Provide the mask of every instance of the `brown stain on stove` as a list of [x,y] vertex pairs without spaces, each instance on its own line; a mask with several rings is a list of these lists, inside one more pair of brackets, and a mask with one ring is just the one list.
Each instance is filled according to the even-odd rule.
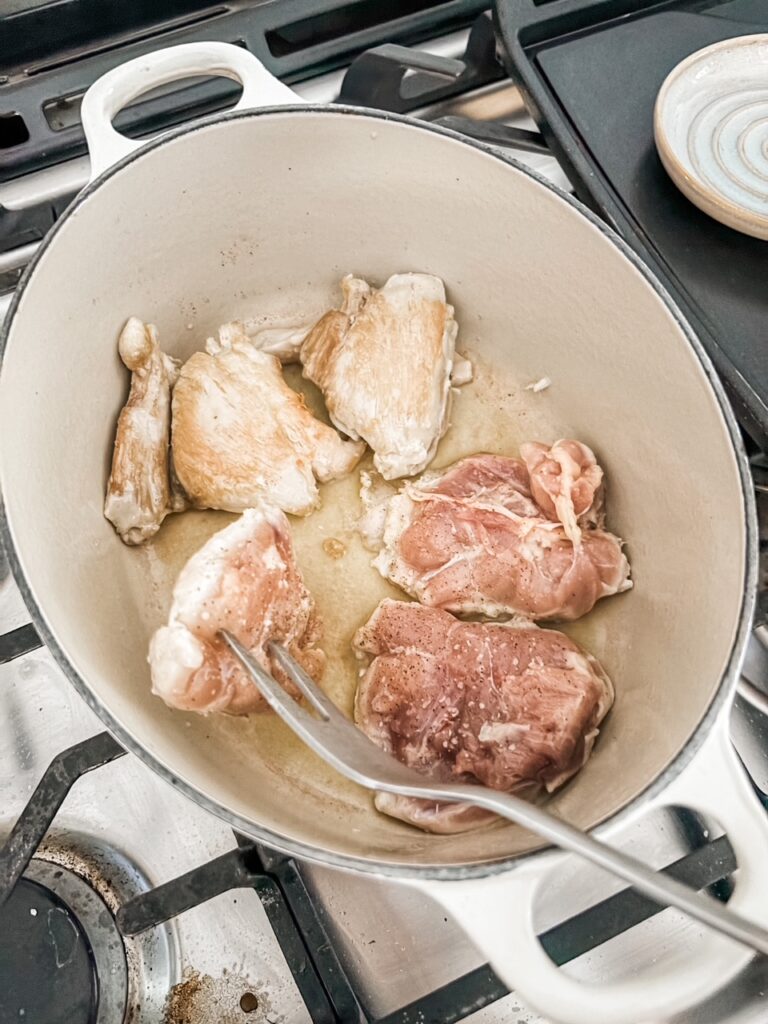
[[[81,878],[96,891],[113,914],[118,911],[121,901],[113,884],[107,879],[105,871],[101,866],[97,854],[86,854],[76,846],[73,839],[71,844],[65,839],[47,838],[39,845],[36,857],[69,870]],[[114,873],[116,865],[108,864],[108,870]]]
[[262,985],[236,973],[224,971],[220,977],[215,978],[208,974],[203,974],[191,968],[186,968],[182,981],[173,987],[168,996],[161,1024],[244,1024],[249,1021],[255,1024],[285,1024],[285,1015],[274,1012],[269,998]]

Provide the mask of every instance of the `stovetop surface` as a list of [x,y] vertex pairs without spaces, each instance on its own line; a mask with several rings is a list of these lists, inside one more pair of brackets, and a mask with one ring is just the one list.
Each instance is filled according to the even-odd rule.
[[[247,888],[221,894],[126,944],[135,969],[127,981],[134,1024],[256,1020],[274,1024],[317,1024],[302,998],[259,895]],[[161,885],[237,849],[238,839],[226,825],[195,806],[129,754],[82,776],[69,793],[33,863],[34,868],[50,863],[90,880],[112,912],[136,894]],[[406,1023],[396,1012],[463,977],[470,980],[458,990],[471,1007],[473,993],[483,999],[493,981],[480,955],[456,923],[435,904],[391,882],[352,875],[316,865],[303,865],[301,871],[329,940],[368,1019]],[[101,723],[76,694],[43,647],[0,667],[0,841],[18,817],[52,759],[74,743],[101,733]],[[600,944],[598,948],[573,959],[567,945],[583,941],[578,923],[564,931],[557,951],[576,975],[590,980],[624,978],[684,943],[694,956],[700,930],[681,915],[669,909]],[[660,868],[721,839],[716,821],[699,823],[673,812],[664,812],[624,833],[623,846]],[[623,887],[574,862],[551,885],[537,910],[537,925],[543,933],[617,893]],[[768,965],[759,960],[711,1003],[676,1020],[678,1024],[764,1024]],[[545,1024],[512,993],[463,1018],[474,1024]],[[0,628],[27,618],[17,590],[9,577],[0,585]],[[605,911],[583,927],[606,929]],[[27,918],[29,930],[43,926],[43,912]],[[0,996],[0,1022],[17,1018],[4,1015]],[[437,1024],[449,1018],[426,1017]]]

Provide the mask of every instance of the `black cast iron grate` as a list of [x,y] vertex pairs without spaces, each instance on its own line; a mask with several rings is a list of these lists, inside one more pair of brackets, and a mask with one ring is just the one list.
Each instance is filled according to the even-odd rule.
[[[10,178],[85,153],[85,142],[79,115],[81,97],[94,80],[118,64],[159,48],[203,40],[215,40],[237,44],[255,54],[275,75],[289,81],[325,72],[349,62],[358,54],[385,41],[412,44],[431,34],[443,34],[470,24],[486,5],[480,0],[393,0],[384,5],[373,0],[283,0],[278,4],[255,0],[165,0],[162,4],[113,0],[61,0],[57,3],[25,8],[0,18],[0,178]],[[233,83],[221,78],[206,78],[157,91],[118,115],[116,124],[129,135],[149,134],[231,104],[239,91]]]
[[[87,151],[79,114],[83,93],[100,76],[118,64],[161,47],[202,40],[215,40],[239,44],[253,53],[277,76],[290,83],[351,63],[339,98],[346,102],[404,113],[504,77],[489,13],[482,13],[485,0],[391,0],[386,5],[374,0],[283,0],[278,4],[254,0],[216,4],[197,0],[164,0],[164,4],[124,3],[119,0],[63,0],[59,3],[37,7],[0,20],[0,182],[81,156]],[[221,77],[190,80],[149,94],[120,113],[114,123],[129,136],[143,137],[233,105],[239,86]],[[71,191],[53,200],[43,198],[20,209],[0,207],[0,253],[41,240],[76,194]],[[420,41],[471,25],[469,44],[462,59],[432,56],[412,47]]]
[[[509,993],[487,964],[379,1019],[373,1017],[359,999],[341,963],[295,862],[237,835],[237,848],[123,904],[115,916],[122,935],[133,936],[163,923],[221,893],[237,888],[251,888],[257,893],[314,1024],[437,1024],[452,1024]],[[0,852],[0,931],[4,929],[3,916],[25,871],[71,787],[84,774],[125,755],[126,751],[105,731],[62,752],[50,764]],[[664,908],[627,888],[539,936],[543,945],[556,964],[563,965],[660,912]],[[724,837],[708,842],[696,816],[680,811],[680,823],[686,830],[694,850],[663,870],[697,889],[705,888],[723,900],[733,891],[729,879],[736,866],[730,845]],[[0,954],[0,979],[3,970]]]

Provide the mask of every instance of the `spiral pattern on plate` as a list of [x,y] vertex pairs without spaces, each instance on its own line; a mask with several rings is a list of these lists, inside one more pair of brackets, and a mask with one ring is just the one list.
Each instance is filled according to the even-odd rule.
[[749,88],[714,97],[702,94],[705,101],[689,123],[687,137],[687,149],[691,167],[700,179],[733,203],[763,215],[768,215],[768,87],[761,89]]
[[659,153],[671,177],[688,198],[711,216],[743,232],[768,240],[768,33],[737,37],[714,44],[691,55],[670,72],[657,97],[654,130]]

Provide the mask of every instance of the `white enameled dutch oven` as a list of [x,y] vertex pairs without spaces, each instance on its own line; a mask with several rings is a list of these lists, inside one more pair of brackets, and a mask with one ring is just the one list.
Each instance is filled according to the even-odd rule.
[[[369,796],[312,759],[274,718],[201,717],[172,711],[150,693],[146,654],[149,635],[164,615],[172,579],[191,542],[186,520],[209,532],[223,520],[205,512],[170,517],[149,549],[126,548],[101,514],[115,422],[128,386],[115,341],[128,316],[156,323],[165,350],[184,359],[224,322],[260,311],[287,316],[331,307],[340,277],[351,270],[380,284],[392,273],[416,269],[444,278],[460,327],[459,345],[500,382],[491,414],[475,420],[473,444],[514,453],[521,439],[575,436],[594,446],[608,475],[610,527],[626,539],[636,587],[605,602],[570,631],[598,656],[616,683],[617,699],[589,764],[550,803],[558,814],[610,841],[622,826],[661,805],[683,805],[712,816],[726,829],[739,862],[732,908],[768,925],[768,826],[728,740],[728,716],[754,606],[756,537],[750,480],[736,425],[711,364],[664,290],[628,249],[584,208],[500,153],[425,123],[360,109],[306,106],[241,48],[215,43],[186,45],[147,55],[109,72],[88,91],[82,108],[94,177],[51,231],[22,281],[4,328],[0,415],[3,528],[12,566],[39,631],[73,684],[123,744],[188,796],[238,829],[291,855],[353,871],[393,877],[432,895],[458,918],[507,984],[547,1018],[572,1024],[623,1024],[667,1018],[712,994],[746,965],[750,952],[718,935],[698,933],[641,976],[602,986],[586,985],[553,966],[534,935],[535,891],[564,860],[513,824],[457,836],[428,836],[376,813]],[[201,74],[221,74],[243,82],[243,96],[235,108],[142,144],[120,137],[109,123],[120,108],[151,87]],[[349,633],[368,616],[385,585],[352,550],[332,571],[307,555],[305,573],[325,618],[346,614]],[[554,383],[539,396],[513,387],[547,374]],[[312,518],[296,523],[299,555],[310,550]],[[345,668],[331,657],[327,685],[337,695]]]

